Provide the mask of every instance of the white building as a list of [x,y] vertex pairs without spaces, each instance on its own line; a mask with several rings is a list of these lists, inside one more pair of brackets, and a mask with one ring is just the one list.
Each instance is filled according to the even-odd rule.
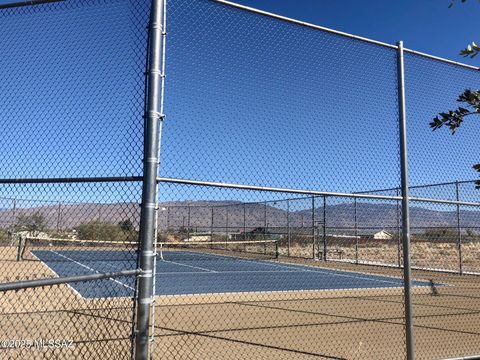
[[378,232],[373,235],[373,238],[377,240],[389,240],[393,239],[394,235],[384,230],[383,230],[379,232]]

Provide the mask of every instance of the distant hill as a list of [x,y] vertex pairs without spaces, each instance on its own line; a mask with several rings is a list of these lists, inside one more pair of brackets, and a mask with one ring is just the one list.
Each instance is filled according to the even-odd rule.
[[[243,229],[245,217],[246,229],[252,229],[256,227],[278,228],[287,227],[287,218],[291,227],[312,227],[312,211],[306,207],[308,203],[302,202],[303,209],[295,209],[294,205],[299,206],[295,201],[291,202],[290,212],[271,203],[261,203],[245,204],[232,201],[197,201],[181,202],[167,202],[159,204],[158,221],[160,229],[169,226],[172,230],[187,226],[190,218],[190,228],[209,229],[213,218],[214,229],[224,229],[228,226],[233,231]],[[50,229],[71,229],[83,223],[99,219],[106,222],[115,223],[129,219],[138,227],[140,215],[140,205],[135,203],[122,203],[104,204],[81,203],[31,207],[15,209],[0,209],[0,226],[5,228],[12,225],[16,216],[20,214],[30,215],[36,212],[42,212]],[[400,208],[394,204],[359,202],[357,206],[357,226],[365,233],[376,231],[380,228],[395,228],[400,220]],[[411,207],[411,228],[439,227],[456,226],[457,220],[455,208],[451,207],[446,211],[440,211],[430,208],[415,205]],[[327,205],[326,222],[328,228],[353,228],[355,224],[355,215],[353,202]],[[461,223],[463,227],[480,228],[480,211],[461,210]],[[316,225],[321,227],[323,223],[323,206],[315,208],[314,218]],[[285,208],[285,204],[278,202]]]
[[[303,202],[301,210],[298,202],[292,200],[289,213],[285,207],[285,203],[275,206],[271,203],[263,203],[245,204],[232,201],[191,201],[189,202],[167,202],[159,204],[158,223],[161,229],[169,226],[172,230],[187,226],[190,218],[190,228],[196,228],[200,231],[206,231],[210,229],[212,218],[215,232],[228,226],[231,231],[243,229],[245,219],[247,230],[257,227],[278,228],[287,227],[287,217],[291,227],[312,227],[312,210],[307,208],[307,202]],[[78,203],[15,209],[0,209],[0,227],[6,228],[12,225],[19,214],[31,215],[35,212],[42,212],[50,229],[71,229],[82,223],[97,220],[114,223],[129,219],[138,227],[140,212],[139,203],[116,203],[108,204]],[[400,217],[400,208],[394,204],[359,202],[357,206],[357,226],[365,234],[385,228],[396,228]],[[455,227],[457,223],[456,210],[451,206],[445,211],[414,205],[411,209],[411,221],[412,231],[420,231],[427,227]],[[327,204],[326,223],[328,228],[353,228],[355,215],[353,203]],[[480,228],[480,211],[461,209],[461,226],[471,228]],[[315,208],[314,220],[317,226],[321,227],[323,223],[323,206]]]

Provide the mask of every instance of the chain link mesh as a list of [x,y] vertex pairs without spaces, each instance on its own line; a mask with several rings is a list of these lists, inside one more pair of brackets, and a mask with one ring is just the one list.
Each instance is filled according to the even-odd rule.
[[[165,121],[162,128],[155,243],[154,300],[150,322],[152,359],[405,359],[406,318],[403,242],[407,234],[402,225],[398,78],[398,49],[210,0],[167,0],[168,32],[166,46]],[[2,72],[0,114],[2,120],[0,202],[0,358],[134,358],[137,294],[142,192],[147,77],[149,0],[72,0],[0,10],[0,43]],[[480,204],[472,167],[479,160],[474,150],[479,131],[473,122],[466,122],[455,136],[428,128],[430,120],[438,113],[457,106],[456,98],[463,90],[480,86],[478,72],[405,50],[408,158],[410,170],[410,229],[415,357],[422,359],[439,359],[480,354],[478,324]],[[74,277],[94,275],[104,278],[86,281]]]
[[136,274],[82,282],[65,280],[66,284],[31,287],[33,282],[136,270],[140,215],[147,41],[150,1],[110,0],[69,0],[0,10],[0,70],[2,74],[0,113],[2,135],[0,141],[0,178],[0,284],[25,282],[25,290],[0,292],[0,358],[30,359],[35,358],[131,358],[135,308]]

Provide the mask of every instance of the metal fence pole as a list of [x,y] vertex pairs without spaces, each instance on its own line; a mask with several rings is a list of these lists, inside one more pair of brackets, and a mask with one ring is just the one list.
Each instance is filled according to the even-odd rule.
[[229,236],[229,216],[228,205],[226,208],[226,236],[225,247],[227,250],[227,244]]
[[327,203],[326,196],[324,196],[323,199],[323,260],[326,261],[327,261],[327,225],[326,221],[327,215]]
[[[266,240],[267,238],[267,229],[268,225],[267,218],[267,201],[265,201],[264,208],[264,235],[263,239]],[[266,254],[266,243],[264,243],[264,254]]]
[[190,240],[190,230],[191,214],[191,208],[189,203],[187,206],[187,239]]
[[[396,204],[396,211],[397,231],[397,263],[399,268],[401,268],[401,235],[400,237],[401,231],[400,210],[400,208],[401,202],[397,201]],[[398,188],[396,191],[396,195],[399,196],[400,191]]]
[[59,203],[58,206],[57,223],[56,228],[57,234],[60,230],[60,226],[61,214],[61,203]]
[[[214,222],[214,208],[212,205],[211,210],[211,214],[210,231],[210,242],[212,243],[213,241]],[[213,243],[212,245],[211,243],[211,248],[213,248]]]
[[147,83],[147,103],[148,109],[145,115],[142,198],[139,239],[140,243],[139,260],[139,266],[141,273],[138,277],[138,284],[136,324],[134,337],[135,347],[135,360],[148,360],[150,351],[149,342],[149,325],[153,300],[154,267],[155,259],[154,242],[157,205],[157,183],[156,179],[158,174],[160,142],[163,119],[163,94],[165,63],[164,50],[165,38],[165,0],[152,0],[149,27],[149,33]]
[[17,230],[16,227],[16,216],[17,200],[15,199],[13,199],[13,205],[12,218],[13,216],[11,227],[11,246],[13,245],[15,240],[15,236],[14,235]]
[[246,227],[246,205],[244,202],[243,207],[243,238],[245,242],[247,240]]
[[287,199],[287,256],[290,257],[291,238],[290,225],[290,201],[291,200]]
[[[457,244],[459,259],[459,274],[462,275],[463,273],[463,266],[462,247],[461,226],[460,204],[456,204],[457,227]],[[459,183],[457,180],[455,184],[456,194],[456,200],[460,202],[460,196]]]
[[312,210],[312,251],[313,259],[316,259],[317,257],[316,246],[316,240],[315,221],[315,198],[316,197],[312,196],[312,204],[311,202]]
[[358,250],[359,245],[358,232],[357,210],[357,200],[355,197],[354,202],[354,226],[355,246],[355,262],[358,266],[359,260],[358,254],[359,248]]
[[167,233],[167,238],[170,230],[170,206],[168,206],[167,209],[167,217],[166,221]]
[[404,273],[404,291],[405,313],[406,346],[407,360],[414,360],[414,349],[412,309],[410,249],[410,228],[409,205],[409,181],[408,168],[407,145],[406,107],[405,92],[404,52],[403,46],[403,42],[399,40],[398,45],[397,59],[398,81],[399,111],[400,145],[401,175],[402,205],[402,227],[403,249]]

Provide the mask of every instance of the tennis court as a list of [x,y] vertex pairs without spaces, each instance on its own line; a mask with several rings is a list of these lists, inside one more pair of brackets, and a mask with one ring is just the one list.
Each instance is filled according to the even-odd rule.
[[[277,258],[274,241],[250,241],[250,242],[194,244],[166,244],[159,249],[156,266],[156,295],[191,295],[204,294],[291,291],[368,289],[396,288],[403,286],[403,280],[398,277],[377,275],[321,267],[320,262],[315,266],[284,263]],[[73,250],[50,249],[44,245],[41,249],[31,251],[31,255],[39,260],[59,277],[68,277],[82,274],[115,272],[123,269],[135,267],[135,253],[130,251],[85,249]],[[85,283],[72,284],[71,287],[83,298],[96,298],[111,297],[113,292],[118,297],[133,296],[135,284],[133,279],[125,280],[103,280],[105,286],[90,287]],[[430,286],[427,281],[415,281],[413,286]]]

